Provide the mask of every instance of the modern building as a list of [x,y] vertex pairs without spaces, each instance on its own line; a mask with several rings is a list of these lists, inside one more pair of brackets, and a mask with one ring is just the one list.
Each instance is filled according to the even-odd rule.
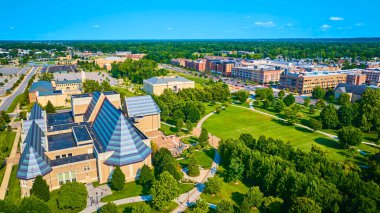
[[[159,110],[153,100],[146,101],[147,97],[136,100],[128,100],[126,112],[131,115],[135,114],[134,118],[126,116],[120,108],[120,95],[114,92],[103,93],[95,92],[91,94],[73,95],[71,99],[90,99],[87,105],[81,105],[73,104],[72,111],[60,113],[46,114],[38,104],[34,105],[26,120],[22,121],[22,140],[20,145],[21,155],[17,173],[17,177],[20,181],[22,197],[29,196],[30,190],[36,177],[40,175],[46,180],[50,190],[58,189],[62,184],[73,181],[87,183],[97,181],[101,184],[110,180],[115,167],[120,167],[125,176],[127,182],[137,180],[143,165],[151,166],[151,154],[150,141],[138,127],[145,127],[135,120],[141,114],[144,119],[154,115],[159,117]],[[75,121],[74,112],[79,108],[84,109],[83,120]],[[152,129],[156,129],[156,126],[148,126]],[[150,117],[147,121],[153,120]],[[119,99],[115,100],[117,95]]]
[[226,76],[230,76],[232,72],[232,68],[235,67],[235,60],[228,60],[222,59],[224,60],[218,59],[208,59],[206,60],[205,69],[208,71]]
[[232,68],[232,76],[234,77],[252,81],[262,84],[266,84],[272,82],[279,82],[280,78],[280,74],[284,71],[271,66],[256,66],[252,67],[236,67]]
[[56,90],[53,86],[51,82],[47,81],[37,81],[39,82],[34,82],[29,89],[29,99],[30,103],[32,103],[36,102],[43,106],[46,106],[49,101],[55,106],[65,106],[67,103],[67,95],[61,90]]
[[364,74],[353,73],[351,74],[347,74],[346,81],[346,83],[356,85],[361,85],[366,83],[366,78],[368,77]]
[[195,85],[194,81],[189,80],[185,78],[178,76],[162,76],[158,77],[154,77],[147,79],[143,81],[144,87],[144,91],[148,93],[149,94],[159,95],[163,93],[165,89],[169,89],[175,92],[177,92],[182,89],[191,88],[195,88]]
[[366,83],[371,84],[375,84],[375,85],[379,83],[380,83],[380,69],[368,69],[366,70],[362,70],[362,74],[366,75]]
[[347,73],[345,72],[327,72],[323,71],[317,72],[309,72],[297,73],[285,71],[281,74],[280,79],[279,89],[288,89],[291,91],[296,92],[300,94],[310,94],[314,88],[318,86],[324,88],[322,89],[334,88],[340,83],[346,83]]

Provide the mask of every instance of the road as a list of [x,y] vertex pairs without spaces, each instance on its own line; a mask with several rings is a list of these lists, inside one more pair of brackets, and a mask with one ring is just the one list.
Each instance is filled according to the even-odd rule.
[[33,67],[30,72],[29,72],[21,83],[16,90],[12,92],[12,94],[6,97],[4,97],[1,103],[0,107],[0,111],[7,110],[9,106],[10,106],[12,102],[18,95],[22,94],[27,86],[28,82],[37,71],[38,69],[38,67]]
[[[251,94],[255,94],[255,90],[259,88],[266,88],[269,86],[255,85],[249,85],[243,82],[242,80],[228,77],[217,77],[212,75],[208,75],[208,77],[213,77],[211,78],[215,81],[219,81],[220,79],[225,83],[230,86],[237,87],[247,91],[251,93]],[[193,75],[193,72],[180,67],[172,66],[174,65],[163,64],[159,64],[159,67],[174,71],[183,73],[189,75]],[[299,104],[303,104],[304,100],[307,96],[305,95],[295,95],[295,102]],[[277,97],[280,90],[272,87],[275,97]],[[315,106],[316,100],[312,99],[311,99],[311,104]]]

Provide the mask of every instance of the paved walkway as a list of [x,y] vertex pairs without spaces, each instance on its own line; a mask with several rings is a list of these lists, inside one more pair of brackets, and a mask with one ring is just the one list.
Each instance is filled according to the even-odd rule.
[[2,201],[5,197],[7,190],[10,177],[13,165],[18,163],[18,161],[19,155],[17,155],[17,151],[19,139],[20,137],[21,129],[22,128],[18,127],[16,132],[16,136],[13,143],[12,149],[10,155],[7,159],[7,163],[5,172],[0,188],[0,198]]

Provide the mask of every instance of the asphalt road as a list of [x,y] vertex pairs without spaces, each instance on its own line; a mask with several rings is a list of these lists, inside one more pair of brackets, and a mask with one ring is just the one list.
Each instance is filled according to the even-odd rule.
[[10,105],[15,98],[19,95],[22,94],[27,86],[28,82],[36,72],[38,69],[38,67],[33,67],[31,71],[25,77],[23,82],[21,82],[20,86],[10,95],[4,98],[0,104],[0,111],[7,110]]

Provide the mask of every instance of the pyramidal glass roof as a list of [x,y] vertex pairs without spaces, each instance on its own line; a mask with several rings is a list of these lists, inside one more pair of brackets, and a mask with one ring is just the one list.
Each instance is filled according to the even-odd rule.
[[33,121],[27,134],[25,141],[25,147],[22,153],[19,163],[17,174],[17,178],[25,180],[32,179],[39,175],[43,176],[47,174],[52,170],[49,165],[48,158],[44,154],[45,150],[41,143],[43,143],[41,137],[43,137],[43,133],[42,131],[35,121]]
[[101,144],[105,149],[107,151],[112,151],[114,152],[111,157],[106,160],[105,163],[110,165],[121,166],[143,161],[152,153],[151,149],[145,144],[132,125],[129,120],[126,119],[121,111],[114,106],[106,97],[94,122],[93,127],[94,132],[99,139]]
[[92,94],[92,98],[90,103],[85,113],[84,117],[84,121],[87,121],[90,117],[95,107],[95,106],[97,103],[101,94],[101,93],[97,91]]

